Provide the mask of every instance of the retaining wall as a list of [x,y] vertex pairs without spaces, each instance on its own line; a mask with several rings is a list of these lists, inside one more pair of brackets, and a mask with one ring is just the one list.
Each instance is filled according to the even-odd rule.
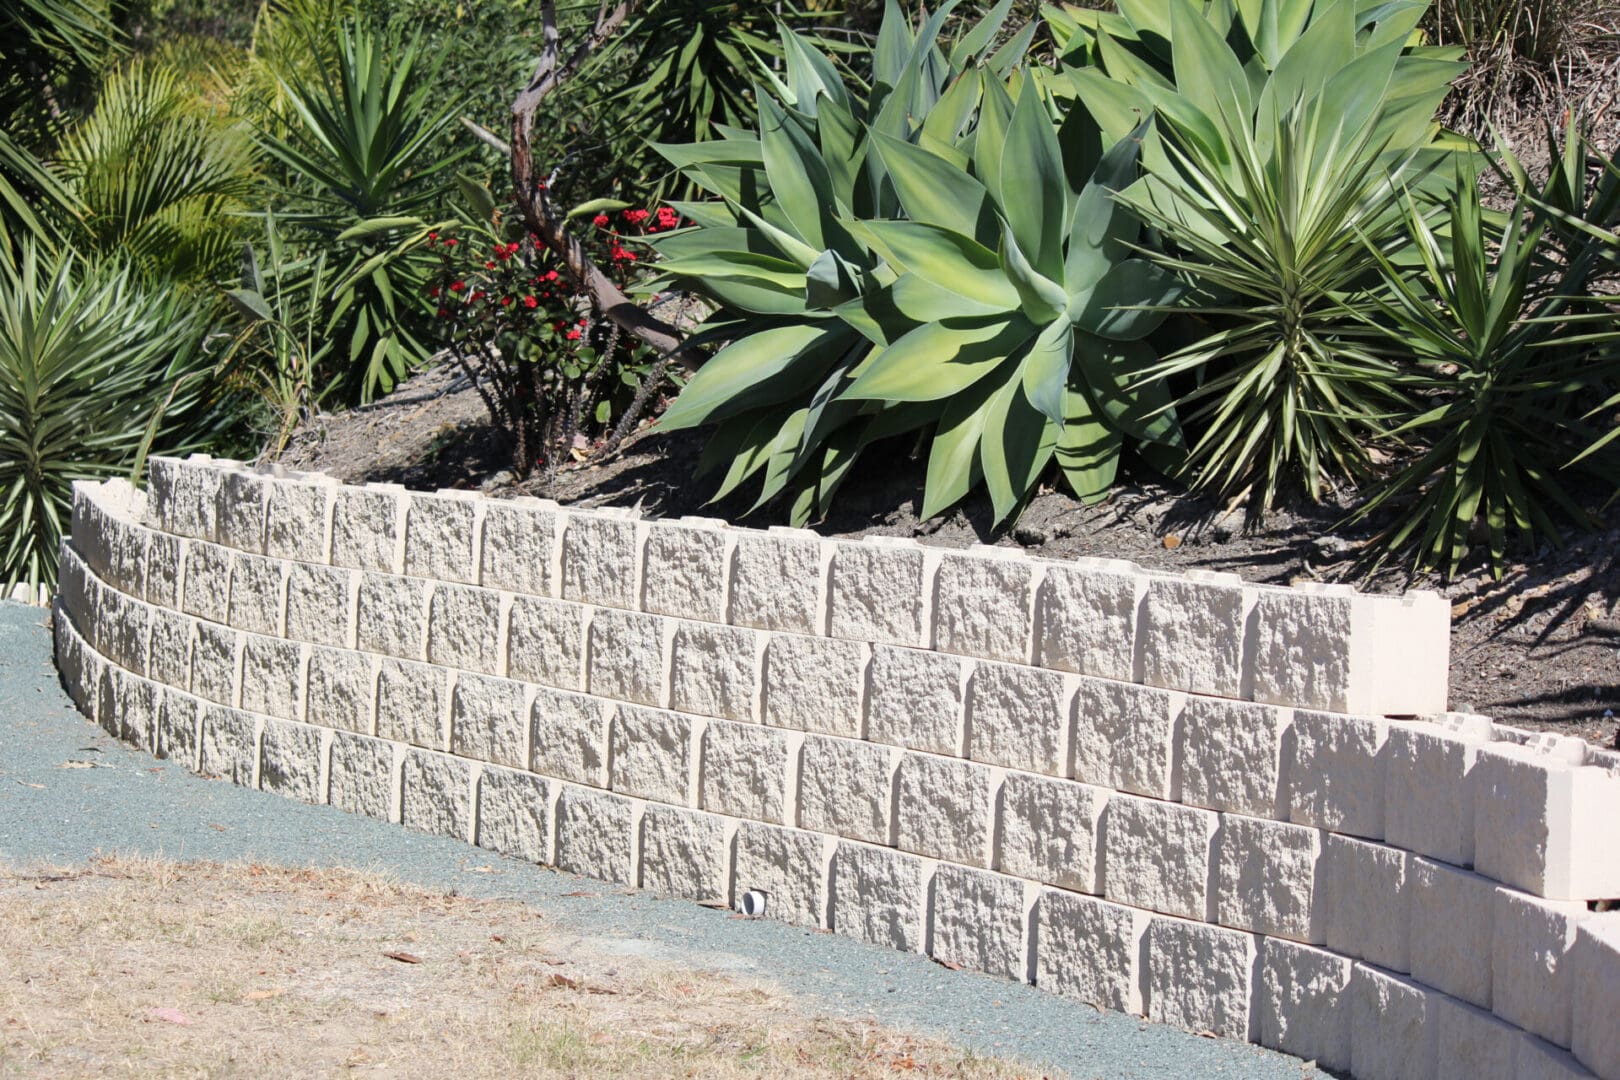
[[1039,561],[1006,549],[939,550],[895,540],[838,541],[795,530],[748,531],[705,520],[653,521],[615,512],[280,475],[200,458],[152,461],[149,495],[117,482],[76,487],[71,545],[64,547],[56,626],[59,667],[79,706],[120,737],[207,774],[393,821],[596,878],[714,902],[763,891],[767,915],[1002,975],[1115,1010],[1273,1047],[1364,1078],[1620,1076],[1620,916],[1591,902],[1620,895],[1620,761],[1577,740],[1530,736],[1446,709],[1448,608],[1437,595],[1368,596],[1339,587],[1269,589],[1223,574],[1158,575],[1119,561]]

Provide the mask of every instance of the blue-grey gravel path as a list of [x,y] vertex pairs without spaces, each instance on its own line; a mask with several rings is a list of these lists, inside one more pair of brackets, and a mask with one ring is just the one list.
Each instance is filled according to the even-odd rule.
[[1208,1039],[1072,1003],[1023,985],[972,973],[948,971],[925,959],[763,920],[741,921],[694,904],[617,891],[594,882],[492,855],[459,842],[409,832],[397,826],[198,777],[112,739],[74,710],[56,676],[44,611],[0,601],[0,860],[15,865],[81,863],[99,852],[145,853],[183,860],[252,860],[288,865],[338,865],[385,870],[403,882],[480,897],[517,899],[536,906],[557,926],[602,948],[767,979],[827,1014],[872,1018],[887,1025],[936,1033],[981,1053],[1008,1056],[1054,1068],[1073,1078],[1171,1080],[1302,1078],[1326,1076],[1298,1060],[1232,1041]]

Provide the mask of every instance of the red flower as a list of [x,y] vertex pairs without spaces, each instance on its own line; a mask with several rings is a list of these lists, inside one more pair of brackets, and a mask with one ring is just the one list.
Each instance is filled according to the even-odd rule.
[[427,235],[427,239],[430,241],[435,241],[438,237],[438,233],[435,231],[430,231]]
[[523,302],[526,307],[530,309],[535,309],[538,305],[538,301],[534,295],[526,295]]
[[679,222],[679,216],[671,207],[661,207],[657,212],[656,218],[658,224],[661,228],[668,229],[674,228]]
[[466,285],[465,281],[457,280],[450,285],[450,291],[453,293],[458,293],[466,289]]
[[610,219],[606,213],[597,213],[592,220],[592,224],[599,229],[608,227],[610,223]]
[[549,270],[544,276],[544,280],[549,283],[559,281],[559,273],[555,270]]
[[442,307],[439,308],[437,313],[440,318],[448,318],[450,314],[448,309]]
[[588,318],[583,317],[578,320],[578,325],[584,326],[588,325]]
[[572,341],[578,341],[582,336],[580,331],[576,329],[571,329],[565,334],[566,339]]
[[632,225],[639,225],[643,222],[650,216],[650,212],[644,209],[634,209],[625,211],[622,216],[626,222]]
[[471,294],[468,301],[470,303],[474,303],[485,297],[486,293],[482,289]]
[[457,240],[454,238],[449,238],[444,242],[447,247],[455,247],[457,244]]
[[500,302],[503,307],[511,306],[512,299],[509,295],[501,298]]
[[496,265],[494,261],[486,261],[485,265],[486,269],[494,269]]
[[439,285],[433,285],[428,291],[428,296],[431,298],[437,298],[440,294],[441,291]]

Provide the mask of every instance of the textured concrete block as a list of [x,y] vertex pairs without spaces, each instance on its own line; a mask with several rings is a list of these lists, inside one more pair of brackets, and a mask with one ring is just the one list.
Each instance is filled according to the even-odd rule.
[[1072,774],[1075,778],[1095,785],[1163,799],[1173,798],[1175,738],[1186,696],[1178,692],[1098,679],[1082,678],[1076,694]]
[[1292,720],[1291,709],[1230,700],[1193,697],[1184,706],[1178,739],[1181,763],[1181,800],[1194,805],[1260,817],[1284,817],[1279,788],[1282,746],[1285,732]]
[[933,646],[940,651],[1023,664],[1030,659],[1034,617],[1032,587],[1038,565],[1016,548],[977,547],[965,552],[942,553],[935,580],[933,604]]
[[1326,944],[1329,949],[1401,973],[1410,971],[1410,938],[1412,895],[1409,886],[1409,856],[1406,852],[1372,843],[1329,834],[1323,837],[1323,853],[1319,869],[1318,903],[1322,905]]
[[98,613],[105,626],[98,635],[104,642],[102,652],[108,660],[138,674],[144,674],[149,655],[151,623],[153,608],[142,602],[109,590],[106,596],[107,603],[102,604]]
[[1140,601],[1146,590],[1147,579],[1135,565],[1124,560],[1084,559],[1048,564],[1036,598],[1036,662],[1045,667],[1129,682],[1134,678],[1135,635]]
[[[1473,774],[1475,789],[1475,864],[1479,873],[1549,899],[1594,899],[1620,897],[1620,859],[1614,856],[1612,828],[1620,809],[1620,773],[1603,767],[1575,765],[1564,757],[1529,746],[1497,743],[1479,750]],[[1574,752],[1585,754],[1578,744]]]
[[456,679],[451,708],[451,751],[457,755],[512,768],[526,767],[525,753],[529,714],[525,685],[501,678],[462,673]]
[[805,926],[825,925],[824,885],[826,872],[823,838],[817,834],[744,820],[737,829],[733,895],[738,896],[747,891],[760,891],[766,895],[765,917]]
[[713,623],[726,622],[731,540],[724,523],[700,519],[649,522],[645,550],[641,606],[644,611]]
[[1027,982],[1033,977],[1024,942],[1024,881],[982,870],[946,864],[937,867],[931,892],[932,928],[930,938],[930,954],[939,962]]
[[464,840],[468,838],[471,819],[471,766],[468,762],[442,754],[413,749],[406,752],[403,765],[401,809],[403,825],[419,831]]
[[343,732],[335,732],[331,749],[329,801],[332,805],[349,812],[383,820],[391,818],[394,746],[386,741]]
[[428,613],[427,606],[430,583],[418,579],[370,573],[361,578],[357,603],[357,641],[360,649],[405,659],[420,660],[425,658]]
[[149,635],[149,652],[146,670],[149,677],[164,685],[187,689],[190,667],[190,651],[194,620],[180,613],[153,607]]
[[336,647],[349,646],[353,618],[353,597],[349,571],[295,563],[288,567],[286,606],[286,636],[291,639]]
[[1109,800],[1102,818],[1103,850],[1102,885],[1104,894],[1109,900],[1194,919],[1205,918],[1210,861],[1220,816],[1210,811],[1118,794]]
[[1524,1038],[1523,1033],[1493,1017],[1491,1013],[1438,993],[1432,998],[1438,1080],[1517,1080],[1516,1067],[1519,1042]]
[[181,591],[186,542],[179,538],[153,532],[149,537],[146,555],[144,580],[145,596],[149,603],[165,608],[176,609],[181,606]]
[[509,616],[507,671],[511,677],[568,690],[581,690],[584,684],[585,618],[589,609],[573,603],[521,596],[514,599]]
[[482,769],[478,782],[477,845],[510,856],[541,864],[548,862],[551,856],[551,782],[545,778],[519,771],[492,766]]
[[280,635],[282,621],[286,564],[281,561],[238,553],[233,560],[229,581],[229,602],[227,622],[236,628],[257,634]]
[[1425,723],[1391,725],[1387,745],[1384,833],[1390,844],[1460,866],[1471,866],[1474,855],[1474,807],[1471,774],[1478,751],[1490,742],[1490,721],[1484,717],[1451,716],[1445,725]]
[[472,583],[477,580],[479,567],[474,545],[481,501],[469,492],[441,491],[435,494],[412,493],[407,504],[404,569],[406,574],[444,581]]
[[992,825],[992,785],[990,768],[974,763],[908,752],[901,760],[896,776],[896,844],[902,849],[933,858],[977,866],[988,864],[988,848]]
[[376,727],[378,736],[430,749],[442,749],[446,743],[445,721],[448,713],[449,690],[449,672],[432,666],[387,658],[381,661],[377,682]]
[[925,946],[925,898],[922,862],[916,857],[886,848],[840,842],[831,867],[831,925],[836,932],[873,944],[908,952],[922,952]]
[[1533,1036],[1523,1035],[1518,1041],[1514,1064],[1514,1080],[1594,1080],[1594,1074],[1578,1063],[1571,1054]]
[[345,486],[335,489],[331,530],[331,563],[335,566],[383,573],[398,572],[403,566],[400,549],[406,498],[403,488],[396,485],[369,485],[363,488]]
[[1101,892],[1097,877],[1097,858],[1100,846],[1100,819],[1110,792],[1076,782],[1017,773],[1008,774],[998,795],[998,814],[996,868],[1001,872],[1089,893]]
[[186,613],[214,623],[226,623],[231,553],[229,549],[209,543],[193,542],[186,545],[182,608]]
[[600,610],[592,615],[588,635],[587,684],[591,694],[632,703],[657,706],[662,704],[666,682],[663,643],[665,619],[660,616],[613,610]]
[[1411,919],[1410,942],[1411,975],[1416,980],[1484,1009],[1492,1007],[1492,947],[1497,884],[1482,876],[1413,855],[1408,865]]
[[199,727],[201,705],[195,697],[171,689],[166,695],[158,723],[155,756],[161,759],[169,759],[182,763],[189,769],[197,770],[199,766],[198,758],[200,747]]
[[1149,576],[1141,610],[1136,643],[1142,681],[1155,686],[1233,698],[1245,697],[1242,681],[1244,628],[1248,613],[1257,591],[1243,585],[1238,575],[1193,571],[1182,577]]
[[1297,711],[1283,751],[1289,821],[1361,837],[1382,839],[1384,826],[1385,779],[1385,745],[1390,723],[1380,719]]
[[633,852],[633,804],[629,798],[601,791],[564,785],[555,810],[557,821],[556,864],[561,870],[627,886],[634,881]]
[[319,729],[296,723],[271,719],[265,721],[261,748],[262,758],[260,785],[263,790],[317,804],[326,802],[326,794],[322,787],[322,736]]
[[820,635],[823,628],[822,607],[826,570],[823,565],[824,549],[822,538],[807,530],[772,528],[763,533],[747,532],[736,534],[727,622],[768,630]]
[[151,750],[156,744],[158,727],[165,704],[165,689],[157,684],[124,672],[108,664],[102,671],[100,682],[100,702],[96,713],[103,723],[120,739],[144,750]]
[[1578,927],[1590,915],[1584,901],[1546,901],[1499,886],[1495,891],[1492,925],[1494,930],[1491,952],[1492,1010],[1504,1020],[1561,1047],[1569,1047],[1572,992],[1569,957],[1576,940]]
[[786,822],[786,796],[792,756],[797,750],[796,744],[782,731],[753,725],[714,721],[707,724],[702,741],[700,777],[701,806],[706,810],[754,820],[781,823]]
[[299,720],[303,677],[302,664],[302,646],[294,642],[248,634],[244,640],[241,706],[244,710],[286,720]]
[[703,902],[728,902],[729,843],[725,819],[699,811],[651,803],[642,817],[640,887],[663,894]]
[[1221,1037],[1244,1039],[1249,1037],[1251,983],[1257,941],[1253,935],[1199,923],[1159,917],[1152,919],[1146,934],[1148,1019],[1196,1032],[1209,1032]]
[[206,704],[201,707],[198,733],[200,757],[198,770],[205,776],[222,778],[239,785],[253,785],[258,756],[256,721],[249,714],[226,707]]
[[312,647],[308,664],[305,718],[308,723],[370,734],[373,727],[373,707],[376,679],[371,658],[354,652]]
[[535,499],[519,499],[485,501],[481,526],[480,582],[484,587],[537,596],[552,596],[555,590],[554,554],[561,516],[555,503]]
[[1047,889],[1040,898],[1036,984],[1046,990],[1105,1009],[1141,1016],[1144,1011],[1140,965],[1143,938],[1152,917],[1142,910],[1068,892]]
[[218,499],[217,514],[218,539],[221,544],[239,551],[258,554],[264,552],[266,512],[266,478],[264,474],[241,470],[232,470],[223,475]]
[[870,648],[864,643],[789,634],[774,634],[766,646],[763,670],[762,716],[766,724],[856,738],[861,737],[863,724],[863,691]]
[[563,540],[562,585],[562,598],[613,608],[633,609],[639,606],[637,593],[640,521],[627,514],[594,511],[569,514],[567,518]]
[[887,844],[890,835],[897,750],[875,744],[811,735],[805,738],[799,780],[798,823],[802,828],[854,838],[876,844]]
[[238,632],[208,623],[197,623],[194,627],[194,635],[191,647],[192,668],[189,686],[191,692],[199,697],[215,703],[228,706],[233,704],[241,637]]
[[855,542],[835,542],[829,581],[829,635],[843,639],[911,646],[926,645],[923,621],[925,552],[916,542],[887,537]]
[[1067,774],[1073,715],[1071,686],[1061,674],[1028,667],[982,662],[975,665],[967,687],[967,757],[984,763],[1056,775]]
[[608,726],[612,709],[596,699],[577,694],[543,688],[538,693],[533,706],[532,769],[537,772],[592,787],[605,787],[607,783]]
[[752,720],[758,693],[761,643],[758,632],[751,629],[682,621],[676,624],[671,651],[671,707],[694,714],[738,720]]
[[328,562],[331,539],[331,507],[338,484],[324,477],[265,477],[266,505],[265,554],[274,558],[314,563]]
[[489,675],[498,674],[500,666],[500,647],[501,599],[497,592],[467,586],[439,584],[434,588],[430,602],[427,636],[427,658],[432,663]]
[[1321,949],[1276,938],[1262,938],[1259,943],[1259,955],[1254,992],[1254,1038],[1263,1046],[1314,1061],[1327,1070],[1348,1070],[1351,1058],[1348,988],[1353,967],[1351,960]]
[[611,751],[609,759],[609,777],[612,790],[638,798],[684,806],[691,804],[691,777],[694,734],[692,719],[674,712],[623,705],[617,708],[611,723]]
[[236,463],[223,460],[215,461],[206,455],[193,455],[187,460],[159,457],[149,458],[149,491],[153,515],[164,531],[182,536],[212,541],[216,538],[219,494],[227,469]]
[[960,750],[964,704],[963,683],[964,661],[949,655],[880,645],[873,649],[869,672],[869,693],[867,717],[867,737],[875,742],[938,753],[955,755]]
[[1569,959],[1572,1004],[1571,1045],[1574,1056],[1591,1071],[1605,1078],[1620,1076],[1620,1024],[1615,1024],[1615,1002],[1620,999],[1620,912],[1610,911],[1591,915],[1579,925],[1575,944]]
[[1314,829],[1235,815],[1223,815],[1215,843],[1214,921],[1225,926],[1318,945],[1325,941],[1325,905],[1316,901],[1316,873],[1322,850],[1322,834]]

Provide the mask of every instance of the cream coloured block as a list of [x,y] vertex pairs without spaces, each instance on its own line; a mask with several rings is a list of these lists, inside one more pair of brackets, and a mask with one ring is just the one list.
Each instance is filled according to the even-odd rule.
[[598,610],[592,616],[588,632],[587,687],[592,694],[630,703],[658,706],[663,704],[666,686],[664,655],[664,617],[617,610]]
[[231,550],[217,545],[193,540],[186,548],[181,608],[186,613],[214,623],[225,623],[228,609]]
[[181,606],[181,581],[185,559],[186,541],[176,537],[153,532],[149,537],[144,566],[145,597],[150,603],[166,608],[175,609]]
[[729,841],[727,821],[723,818],[700,811],[650,803],[642,817],[640,852],[640,887],[662,894],[703,902],[728,902]]
[[164,706],[165,689],[156,684],[109,665],[102,670],[99,704],[97,714],[109,729],[116,725],[116,737],[148,751],[155,746],[158,726]]
[[786,820],[788,783],[792,757],[797,746],[782,730],[716,720],[707,723],[702,740],[700,778],[701,807],[709,811],[747,819],[783,824]]
[[609,724],[613,708],[596,699],[579,694],[541,688],[535,699],[532,711],[532,770],[575,783],[598,787],[607,787]]
[[762,717],[767,724],[859,739],[863,732],[863,692],[870,649],[865,643],[793,634],[772,634],[765,650],[763,672]]
[[344,647],[351,644],[350,634],[353,620],[355,591],[351,586],[351,571],[294,563],[289,566],[286,593],[286,636],[291,639],[321,645]]
[[148,463],[149,496],[154,519],[164,531],[190,538],[211,541],[216,540],[219,494],[228,468],[236,463],[223,460],[216,461],[205,455],[191,455],[187,460],[153,456]]
[[1523,1033],[1481,1009],[1442,994],[1437,994],[1432,997],[1438,1080],[1517,1080],[1517,1060],[1520,1042],[1525,1038]]
[[765,917],[803,926],[825,926],[824,893],[827,862],[824,851],[824,838],[816,834],[745,820],[738,826],[732,896],[739,896],[748,891],[764,892],[766,899]]
[[910,646],[925,645],[924,606],[925,551],[917,542],[893,537],[871,537],[861,542],[835,541],[829,580],[829,636],[851,640]]
[[1347,990],[1352,974],[1352,960],[1309,945],[1270,937],[1260,939],[1253,1007],[1255,1012],[1254,1039],[1261,1045],[1312,1061],[1329,1070],[1349,1069],[1351,1030]]
[[1145,1012],[1141,966],[1142,942],[1152,917],[1146,911],[1064,891],[1048,889],[1041,893],[1038,918],[1036,984],[1043,989],[1102,1008],[1140,1016]]
[[1471,775],[1478,751],[1490,743],[1491,723],[1486,717],[1449,714],[1435,721],[1392,725],[1388,735],[1384,833],[1390,844],[1458,866],[1471,866],[1474,858],[1474,795]]
[[457,755],[511,768],[522,768],[526,765],[525,748],[529,716],[524,684],[510,680],[461,672],[456,678],[451,707],[451,751]]
[[1571,1042],[1572,988],[1569,956],[1576,942],[1578,926],[1590,915],[1585,901],[1547,901],[1500,886],[1495,891],[1493,918],[1493,943],[1491,951],[1492,1011],[1504,1020],[1563,1048]]
[[695,739],[692,719],[670,711],[621,705],[615,711],[611,724],[609,768],[611,790],[638,798],[683,806],[691,803],[690,783]]
[[1325,937],[1328,949],[1401,973],[1410,972],[1412,895],[1408,852],[1378,844],[1330,834],[1324,836],[1317,897],[1324,910]]
[[244,710],[286,720],[300,719],[303,648],[299,643],[249,634],[244,639],[241,697],[241,705]]
[[1350,1072],[1359,1080],[1434,1080],[1438,1071],[1436,1005],[1442,995],[1410,980],[1361,962],[1354,964],[1348,995],[1351,1042]]
[[1128,682],[1134,678],[1135,637],[1140,603],[1148,581],[1135,564],[1122,560],[1084,558],[1062,563],[1047,563],[1036,599],[1035,660],[1044,667]]
[[1383,838],[1385,793],[1385,746],[1390,723],[1378,718],[1345,716],[1296,710],[1285,755],[1286,797],[1289,821],[1374,840]]
[[479,583],[485,587],[534,596],[553,596],[556,588],[554,558],[556,538],[563,518],[556,503],[532,498],[487,500],[483,507],[479,561]]
[[1184,706],[1177,738],[1181,769],[1180,800],[1189,804],[1256,817],[1283,818],[1280,802],[1281,751],[1285,732],[1292,721],[1292,710],[1273,706],[1222,699],[1190,697]]
[[198,731],[199,747],[199,772],[206,776],[222,778],[239,785],[249,786],[253,784],[258,758],[256,722],[251,715],[228,707],[206,704],[201,707]]
[[232,630],[209,623],[197,623],[194,627],[194,635],[191,648],[192,666],[189,690],[197,696],[211,702],[228,706],[233,704],[238,662],[241,645],[241,635]]
[[1515,1080],[1594,1080],[1594,1074],[1585,1068],[1569,1052],[1529,1035],[1524,1035],[1518,1041],[1515,1059]]
[[1598,899],[1620,897],[1620,856],[1613,842],[1613,825],[1620,813],[1620,772],[1598,766],[1574,765],[1558,753],[1543,753],[1534,747],[1498,742],[1479,751],[1473,775],[1475,786],[1475,867],[1481,874],[1548,899]]
[[[449,714],[449,673],[443,669],[429,665],[386,658],[381,661],[377,682],[376,729],[380,737],[431,749],[443,749],[448,733],[443,729]],[[311,722],[327,722],[312,717]]]
[[404,659],[425,660],[430,583],[419,579],[372,573],[366,573],[361,579],[357,602],[357,640],[359,649]]
[[480,499],[468,492],[442,490],[434,494],[411,493],[406,508],[404,572],[409,575],[444,581],[469,583],[477,580],[477,564],[474,545]]
[[645,564],[640,607],[645,611],[711,623],[726,622],[731,536],[723,522],[696,518],[684,518],[677,521],[655,521],[648,523],[644,556]]
[[1175,797],[1174,742],[1187,696],[1178,692],[1101,679],[1081,678],[1076,695],[1072,771],[1075,778],[1095,785],[1162,799]]
[[491,766],[481,770],[477,784],[478,813],[475,842],[478,846],[533,863],[546,863],[550,860],[552,784],[550,780],[522,771]]
[[187,688],[190,669],[190,650],[193,633],[194,620],[182,614],[154,607],[152,611],[149,639],[149,649],[146,671],[150,678],[167,686]]
[[464,585],[436,584],[430,598],[427,634],[427,659],[435,664],[488,675],[498,674],[500,665],[500,625],[502,616],[500,595],[492,591]]
[[1211,811],[1125,795],[1110,797],[1102,818],[1103,851],[1102,894],[1112,901],[1194,919],[1205,918],[1213,842],[1220,816]]
[[604,881],[628,885],[634,882],[634,869],[632,864],[634,815],[632,801],[624,796],[564,784],[555,809],[557,822],[556,864],[562,870]]
[[1620,1076],[1620,1024],[1615,1023],[1615,1002],[1620,999],[1620,912],[1609,911],[1591,915],[1579,925],[1575,944],[1569,958],[1572,1003],[1571,1048],[1575,1057],[1590,1070],[1606,1080]]
[[1415,855],[1408,862],[1411,921],[1410,940],[1411,974],[1414,979],[1481,1008],[1492,1007],[1492,951],[1497,885],[1490,879]]
[[895,773],[899,751],[881,745],[809,734],[805,739],[799,779],[798,825],[805,829],[848,837],[876,844],[887,844],[890,836]]
[[758,632],[747,628],[681,621],[676,624],[671,651],[671,707],[688,713],[744,721],[752,719],[759,685],[759,653],[762,644]]
[[967,757],[983,763],[1055,775],[1068,773],[1068,755],[1073,721],[1072,684],[1064,675],[1035,668],[989,662],[975,663],[967,688]]
[[216,516],[219,543],[238,551],[259,554],[264,552],[266,517],[266,476],[262,473],[243,470],[230,470],[223,475],[219,492]]
[[274,558],[324,564],[329,558],[332,504],[338,487],[336,482],[324,476],[306,475],[291,477],[268,476],[264,478],[266,505],[264,553]]
[[965,662],[957,657],[920,650],[878,645],[873,650],[870,664],[866,735],[874,742],[943,754],[956,754],[960,747],[964,710],[963,677]]
[[336,732],[332,740],[330,766],[329,800],[332,805],[346,811],[382,820],[390,819],[392,804],[394,746],[389,742],[344,732]]
[[397,572],[404,568],[399,549],[404,525],[406,495],[403,488],[397,485],[373,484],[362,488],[343,486],[335,490],[332,516],[330,561],[333,566],[385,573]]
[[321,789],[322,773],[322,737],[320,729],[287,721],[271,719],[265,721],[261,747],[260,787],[264,790],[316,804],[326,803],[326,792]]
[[1148,1019],[1196,1032],[1209,1032],[1221,1037],[1241,1039],[1249,1038],[1251,983],[1256,947],[1255,935],[1179,919],[1154,917],[1146,931],[1147,1011]]
[[562,598],[611,608],[632,609],[638,607],[637,583],[640,548],[640,522],[628,512],[598,511],[568,513],[564,527],[561,593]]
[[308,663],[305,719],[309,723],[368,734],[372,731],[376,679],[371,658],[351,651],[312,647]]
[[1150,576],[1142,603],[1136,643],[1142,681],[1154,686],[1233,698],[1243,697],[1243,646],[1245,622],[1257,592],[1234,574],[1193,571],[1182,577]]
[[419,831],[464,840],[468,839],[471,821],[470,788],[472,767],[469,762],[443,754],[416,749],[406,751],[403,765],[401,811],[403,825]]
[[1024,881],[987,871],[944,863],[938,867],[933,878],[930,956],[943,963],[1027,982],[1034,977],[1024,946]]
[[184,764],[188,769],[197,770],[199,766],[200,737],[199,732],[201,706],[197,699],[187,694],[171,689],[165,696],[163,710],[158,722],[155,756],[161,759],[170,759]]
[[1311,828],[1223,813],[1215,842],[1214,898],[1214,921],[1225,926],[1316,945],[1325,942],[1324,903],[1318,903],[1316,884],[1318,865],[1322,856],[1322,834]]
[[923,864],[917,857],[887,848],[840,841],[830,868],[831,925],[839,933],[867,943],[909,952],[922,952],[925,946],[925,900]]
[[277,635],[281,632],[286,564],[279,560],[238,553],[233,558],[229,581],[227,622],[233,627],[256,634]]
[[807,530],[773,527],[764,532],[738,531],[731,573],[727,622],[759,629],[815,635],[824,632],[824,543],[818,535]]
[[145,674],[149,654],[152,608],[143,602],[109,590],[106,598],[109,602],[101,605],[98,614],[105,625],[97,635],[104,640],[102,652],[110,661],[138,674]]
[[964,552],[957,551],[942,553],[935,579],[933,602],[933,647],[940,651],[1015,663],[1029,661],[1033,628],[1032,586],[1038,566],[1019,549],[977,546]]
[[514,598],[509,615],[507,672],[511,677],[567,690],[583,690],[587,608],[579,604],[520,595]]
[[990,768],[970,762],[907,752],[900,761],[896,777],[896,845],[903,850],[929,857],[977,866],[986,864],[992,821],[992,781]]
[[995,869],[1005,873],[1091,894],[1100,892],[1097,869],[1100,840],[1100,820],[1110,792],[1072,781],[1015,772],[1008,774],[999,791]]

